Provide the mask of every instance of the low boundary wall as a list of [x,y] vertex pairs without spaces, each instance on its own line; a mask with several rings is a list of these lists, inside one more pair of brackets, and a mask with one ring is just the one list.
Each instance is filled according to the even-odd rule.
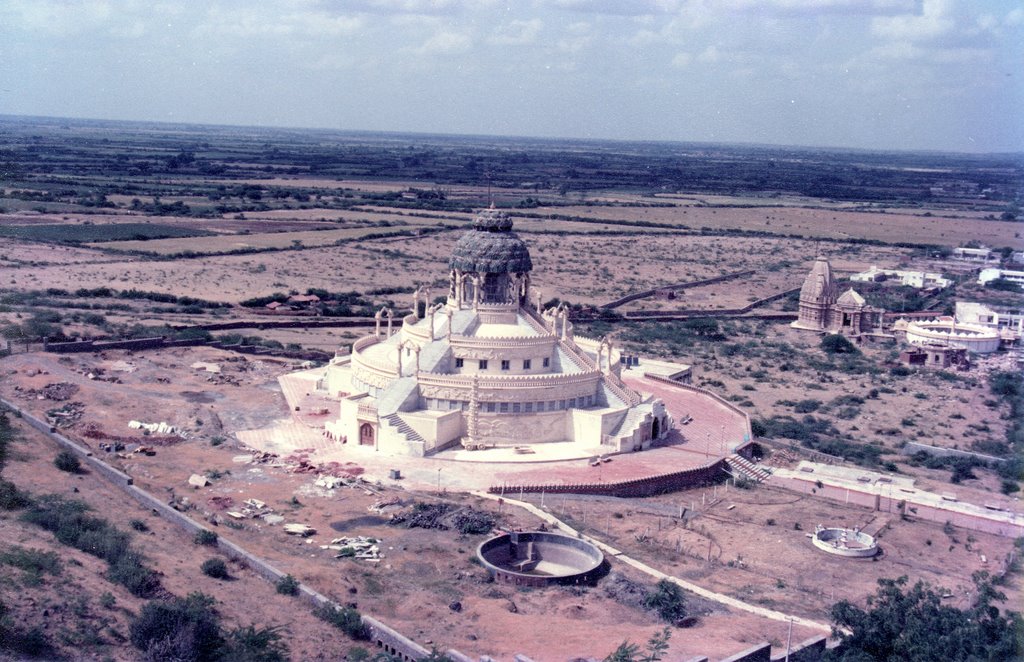
[[563,484],[513,484],[489,487],[488,492],[492,494],[538,493],[559,494],[584,494],[621,497],[642,497],[653,496],[714,483],[723,477],[725,466],[725,459],[721,458],[709,464],[686,470],[625,481],[613,482]]
[[756,273],[755,270],[744,270],[746,271],[736,272],[702,280],[681,283],[659,287],[644,291],[631,294],[601,306],[601,308],[608,309],[613,309],[633,301],[655,295],[660,291],[684,289],[707,285],[752,275]]
[[957,449],[943,448],[915,442],[907,442],[901,451],[902,455],[913,455],[919,452],[923,452],[929,455],[939,457],[955,457],[976,459],[983,462],[1000,464],[1006,462],[1006,459],[975,452]]
[[[92,451],[60,434],[49,424],[4,398],[0,398],[0,404],[16,413],[32,427],[42,432],[61,447],[74,453],[90,468],[124,491],[144,507],[190,534],[206,531],[216,533],[142,489],[134,485],[132,478],[93,455]],[[368,631],[371,641],[391,655],[396,655],[406,662],[415,662],[430,655],[431,651],[411,640],[372,616],[364,613],[362,619]],[[217,543],[218,550],[233,559],[244,563],[267,581],[276,582],[286,576],[284,572],[238,545],[218,536]],[[304,584],[299,583],[299,597],[314,608],[326,604],[341,608],[334,601]],[[467,659],[456,651],[450,651],[461,659]]]
[[112,341],[91,340],[62,343],[44,343],[42,349],[52,353],[74,353],[97,352],[108,350],[123,350],[136,351],[174,347],[205,346],[247,354],[272,356],[300,360],[309,360],[328,361],[333,355],[317,350],[288,350],[255,345],[231,344],[216,340],[194,339],[169,339],[165,337],[148,338]]

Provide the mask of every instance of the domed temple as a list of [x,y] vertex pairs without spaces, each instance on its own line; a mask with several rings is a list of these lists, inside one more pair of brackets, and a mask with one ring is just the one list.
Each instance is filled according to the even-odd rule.
[[608,454],[645,449],[668,433],[673,424],[661,400],[630,389],[620,378],[620,355],[609,339],[594,340],[576,336],[564,305],[541,311],[540,294],[531,289],[530,276],[533,265],[527,245],[514,233],[512,219],[504,212],[492,208],[478,213],[472,229],[459,238],[449,261],[449,285],[445,303],[431,305],[431,291],[421,287],[413,294],[412,311],[397,324],[392,310],[385,308],[377,313],[374,333],[355,340],[350,355],[334,359],[325,371],[320,387],[341,401],[339,418],[325,425],[325,434],[336,441],[369,446],[387,453],[423,456],[456,446],[471,449],[518,447],[550,442],[570,442],[586,453]]
[[800,291],[798,319],[790,325],[795,329],[828,333],[839,333],[857,338],[879,336],[883,311],[867,304],[864,298],[851,288],[840,294],[829,261],[824,256],[818,256]]

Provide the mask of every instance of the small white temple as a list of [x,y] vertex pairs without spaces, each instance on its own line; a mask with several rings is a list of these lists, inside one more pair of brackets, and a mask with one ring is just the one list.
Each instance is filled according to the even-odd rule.
[[399,329],[391,309],[382,309],[377,316],[375,332],[356,340],[349,356],[337,357],[327,366],[320,387],[340,400],[340,418],[325,425],[325,433],[332,439],[395,454],[422,456],[460,445],[465,448],[520,447],[549,442],[568,442],[579,445],[582,453],[609,454],[645,449],[671,429],[672,423],[661,400],[630,390],[620,378],[620,354],[609,339],[594,340],[575,336],[565,306],[541,311],[540,295],[530,287],[531,258],[527,246],[514,232],[508,214],[492,208],[478,214],[471,229],[457,242],[449,262],[450,276],[446,303],[431,305],[430,290],[418,289],[413,296],[413,312],[403,318]]

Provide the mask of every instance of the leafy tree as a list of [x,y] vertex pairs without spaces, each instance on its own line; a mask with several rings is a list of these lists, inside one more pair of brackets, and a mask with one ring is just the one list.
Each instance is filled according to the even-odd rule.
[[907,576],[896,579],[879,579],[876,594],[868,599],[868,609],[862,609],[846,600],[834,604],[831,613],[836,635],[841,639],[841,646],[828,654],[827,659],[842,662],[878,661],[883,662],[928,662],[935,660],[954,662],[973,660],[1001,660],[1020,659],[1024,649],[1024,622],[1019,613],[1011,612],[1004,616],[993,603],[1006,598],[992,586],[986,573],[976,573],[975,580],[978,591],[978,600],[974,607],[964,610],[942,604],[940,595],[928,585],[919,581],[907,590]]

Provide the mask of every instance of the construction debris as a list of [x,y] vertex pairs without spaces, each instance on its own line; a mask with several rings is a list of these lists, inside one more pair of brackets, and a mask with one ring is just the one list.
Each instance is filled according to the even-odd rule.
[[[123,450],[125,444],[139,443],[143,438],[137,437],[111,434],[107,432],[98,424],[94,422],[88,422],[82,425],[82,435],[88,438],[106,440],[114,442],[113,444],[100,444],[104,450]],[[147,435],[145,439],[146,443],[159,446],[166,446],[180,443],[186,439],[180,435],[157,436]],[[103,448],[109,446],[112,448]]]
[[399,510],[402,508],[402,502],[400,498],[396,496],[379,499],[368,507],[368,511],[375,514],[382,515]]
[[285,524],[283,528],[286,534],[297,535],[304,537],[310,536],[316,533],[315,529],[307,525],[298,523],[288,523],[290,524]]
[[320,549],[338,551],[334,558],[354,558],[374,562],[380,561],[381,556],[379,546],[380,541],[374,538],[362,536],[355,537],[342,537],[331,540],[330,544],[320,545]]
[[326,475],[321,475],[314,481],[314,485],[327,489],[335,489],[343,486],[347,484],[346,479],[341,477]]
[[201,488],[209,485],[210,481],[206,477],[199,474],[192,474],[187,481],[189,485],[195,488]]
[[128,427],[131,429],[139,429],[158,434],[169,435],[178,434],[179,430],[174,426],[169,425],[165,422],[153,423],[145,423],[133,420],[128,422]]
[[203,370],[209,373],[216,374],[221,374],[221,368],[219,364],[199,361],[197,361],[191,364],[191,368],[194,370]]

